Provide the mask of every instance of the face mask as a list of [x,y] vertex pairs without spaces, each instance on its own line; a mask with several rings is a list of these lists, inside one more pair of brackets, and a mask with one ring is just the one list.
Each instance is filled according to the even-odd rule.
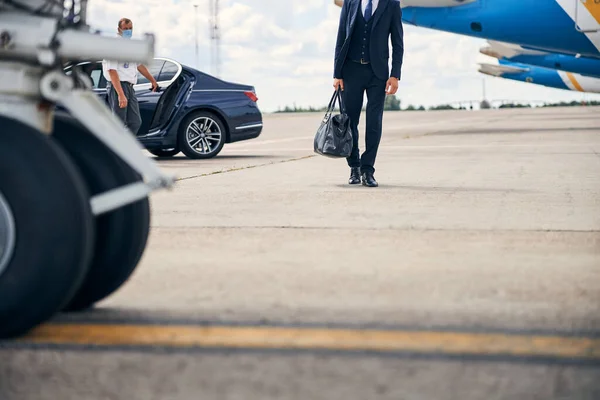
[[132,36],[132,30],[128,29],[130,30],[123,30],[122,33],[123,38],[130,39]]

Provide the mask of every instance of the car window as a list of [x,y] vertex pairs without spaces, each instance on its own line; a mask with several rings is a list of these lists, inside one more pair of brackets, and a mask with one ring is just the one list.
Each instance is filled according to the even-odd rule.
[[[163,66],[164,62],[163,60],[153,60],[151,64],[147,67],[151,75],[158,81],[159,74]],[[148,79],[145,78],[142,74],[138,72],[138,77],[137,84],[142,84],[149,83]]]
[[82,70],[92,79],[93,83],[93,89],[102,89],[106,87],[106,81],[103,76],[102,62],[96,62],[94,63],[90,63],[82,66]]
[[94,69],[91,73],[90,75],[93,82],[93,87],[95,88],[99,88],[100,86],[100,82],[102,74],[102,70],[100,69]]
[[169,81],[173,79],[179,70],[179,67],[174,63],[167,61],[164,65],[160,74],[160,79],[157,80],[159,81]]
[[[80,64],[79,66],[80,70],[88,76],[92,80],[94,89],[102,88],[106,88],[106,81],[103,76],[102,65],[101,63],[87,63],[85,64]],[[65,73],[69,76],[72,74],[72,70],[70,67]]]

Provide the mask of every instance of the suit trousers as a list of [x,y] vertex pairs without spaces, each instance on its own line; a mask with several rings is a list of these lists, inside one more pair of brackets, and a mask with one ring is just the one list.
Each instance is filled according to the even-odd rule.
[[[386,94],[385,92],[387,81],[379,79],[374,73],[370,64],[361,64],[349,60],[344,64],[342,77],[344,82],[344,90],[343,95],[346,111],[350,119],[354,145],[351,156],[347,158],[348,166],[353,167],[360,167],[362,173],[369,172],[374,173],[374,167],[382,133],[383,116]],[[360,120],[364,99],[365,91],[367,95],[365,146],[365,152],[360,157],[359,142],[359,132],[358,127]]]
[[122,89],[127,99],[128,105],[124,108],[119,107],[118,95],[112,84],[108,84],[107,89],[108,101],[111,111],[119,117],[119,118],[131,132],[135,135],[137,134],[141,126],[142,122],[140,114],[139,105],[133,86],[129,83],[125,82],[121,82]]

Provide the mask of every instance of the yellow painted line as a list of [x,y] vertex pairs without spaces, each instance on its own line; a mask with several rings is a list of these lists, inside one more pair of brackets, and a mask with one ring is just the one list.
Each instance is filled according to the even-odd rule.
[[492,355],[567,358],[600,360],[600,338],[574,337],[451,332],[374,330],[276,327],[230,327],[218,326],[206,327],[194,326],[92,325],[50,324],[40,327],[17,341],[34,344],[112,346],[151,346],[179,348],[193,348],[297,349],[359,351],[400,352],[451,355],[473,355],[477,356]]
[[582,92],[584,91],[582,87],[577,80],[573,74],[569,72],[566,72],[567,76],[571,82],[577,90]]
[[600,2],[596,0],[580,0],[595,19],[600,25]]

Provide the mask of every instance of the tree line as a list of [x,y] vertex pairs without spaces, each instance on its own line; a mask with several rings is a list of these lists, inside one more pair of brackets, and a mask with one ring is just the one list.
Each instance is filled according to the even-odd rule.
[[[387,96],[384,107],[384,111],[426,111],[449,110],[463,110],[470,109],[470,107],[456,106],[449,104],[444,104],[433,106],[426,108],[423,105],[417,106],[410,104],[404,109],[401,106],[401,100],[395,95],[393,96]],[[327,106],[319,107],[298,107],[294,104],[292,107],[288,106],[275,112],[276,113],[299,113],[324,112],[327,110]],[[590,106],[600,106],[600,101],[590,101],[586,102],[576,101],[568,102],[546,103],[537,107],[567,107]],[[510,103],[506,103],[497,107],[502,109],[509,108],[532,108],[532,104]],[[483,108],[490,108],[489,106]]]

